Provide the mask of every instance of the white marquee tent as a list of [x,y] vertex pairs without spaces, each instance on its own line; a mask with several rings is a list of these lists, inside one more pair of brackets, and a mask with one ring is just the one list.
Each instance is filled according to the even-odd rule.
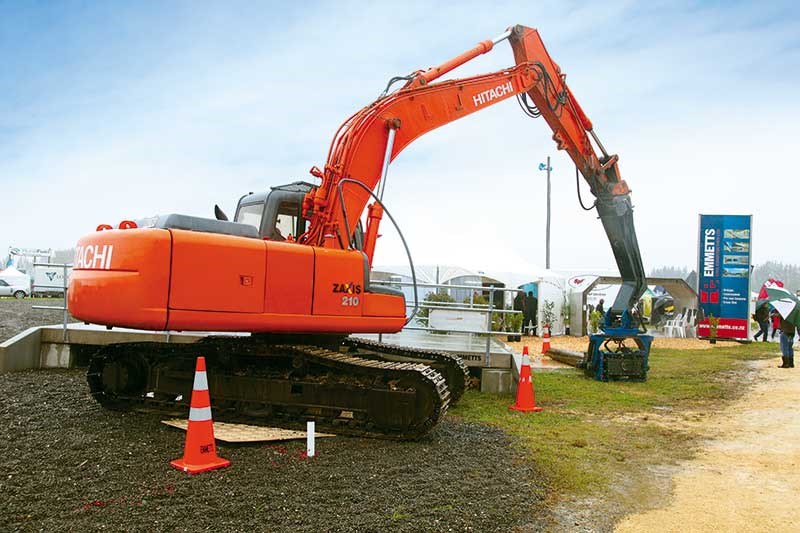
[[20,271],[13,266],[9,266],[0,272],[0,279],[8,283],[9,285],[29,288],[31,283],[31,279],[29,275]]

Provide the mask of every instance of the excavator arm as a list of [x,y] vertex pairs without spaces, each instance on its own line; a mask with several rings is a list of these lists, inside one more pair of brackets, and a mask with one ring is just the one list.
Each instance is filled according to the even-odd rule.
[[[319,187],[307,195],[304,201],[304,212],[311,213],[309,230],[300,237],[300,242],[330,248],[350,248],[355,225],[376,188],[380,196],[389,163],[409,144],[425,133],[514,96],[518,96],[523,109],[531,116],[541,116],[552,129],[557,148],[565,150],[573,160],[595,196],[598,213],[608,237],[624,284],[605,319],[608,327],[619,326],[629,330],[633,325],[631,313],[646,286],[644,271],[634,228],[629,188],[620,175],[617,156],[608,154],[594,131],[592,124],[572,94],[559,67],[550,57],[537,30],[518,25],[438,66],[393,79],[406,82],[400,90],[382,96],[350,117],[338,130],[332,142],[324,170],[313,168],[311,173],[323,180]],[[505,39],[509,40],[514,54],[515,66],[496,72],[462,79],[433,83],[436,79],[480,55],[488,52]],[[371,264],[383,207],[377,202],[370,205],[364,248]],[[598,156],[590,140],[591,135],[603,155]]]
[[[535,103],[535,108],[526,108],[533,116],[540,115],[550,126],[558,149],[566,150],[596,197],[596,207],[611,246],[623,282],[620,290],[605,318],[606,327],[619,326],[627,330],[635,325],[631,315],[646,287],[646,279],[634,226],[630,190],[620,174],[617,155],[609,155],[595,132],[592,124],[565,82],[566,76],[548,54],[537,30],[518,25],[512,28],[509,39],[517,64],[527,64],[537,71],[537,82],[526,94]],[[603,154],[599,158],[590,140],[590,134]]]

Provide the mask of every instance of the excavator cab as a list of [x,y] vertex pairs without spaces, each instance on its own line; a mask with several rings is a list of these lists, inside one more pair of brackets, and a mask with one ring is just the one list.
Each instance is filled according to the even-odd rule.
[[[308,220],[302,216],[302,201],[307,194],[316,187],[308,182],[298,181],[285,185],[272,187],[269,192],[255,193],[249,193],[241,197],[238,202],[234,218],[235,222],[257,227],[260,238],[276,241],[293,241],[307,230]],[[363,237],[363,227],[359,220],[354,233],[354,241],[358,249],[362,249]],[[215,205],[215,215],[218,220],[229,220],[219,207]]]
[[270,192],[254,193],[246,194],[239,199],[234,218],[235,222],[251,225],[258,228],[260,238],[278,241],[296,240],[297,236],[305,232],[307,221],[302,215],[301,211],[302,201],[305,195],[315,187],[311,184],[299,181],[290,184],[271,188]]

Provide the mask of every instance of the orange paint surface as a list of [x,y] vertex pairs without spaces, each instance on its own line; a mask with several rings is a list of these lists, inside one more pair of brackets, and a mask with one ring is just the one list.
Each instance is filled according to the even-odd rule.
[[314,247],[270,241],[267,244],[266,299],[265,309],[267,313],[282,314],[309,315],[311,311],[314,279]]
[[[166,323],[167,295],[169,283],[170,248],[170,234],[168,230],[154,229],[134,229],[130,230],[107,230],[93,233],[79,240],[76,250],[75,267],[71,276],[68,294],[68,307],[73,316],[85,322],[145,329],[163,329]],[[85,251],[90,248],[101,252],[106,246],[103,261],[94,261],[98,254]]]
[[[396,332],[405,324],[403,297],[364,293],[364,258],[361,252],[317,249],[309,246],[182,230],[131,229],[95,232],[79,241],[83,265],[76,259],[69,290],[69,309],[74,317],[90,323],[152,330],[349,333],[354,332]],[[372,314],[362,318],[362,311]]]
[[360,316],[362,312],[365,270],[365,262],[363,254],[358,251],[349,251],[315,248],[315,278],[313,310],[314,315]]
[[172,234],[172,268],[169,303],[170,309],[209,311],[222,311],[238,313],[262,313],[264,309],[267,249],[264,240],[174,229],[169,230]]

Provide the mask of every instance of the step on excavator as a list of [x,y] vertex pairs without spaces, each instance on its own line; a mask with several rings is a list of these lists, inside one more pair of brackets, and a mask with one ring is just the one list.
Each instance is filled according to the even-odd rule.
[[[121,343],[101,347],[90,356],[87,378],[92,395],[106,408],[173,415],[185,413],[190,395],[195,356],[205,356],[216,419],[295,427],[313,418],[323,430],[343,434],[398,439],[417,439],[434,427],[469,385],[467,367],[458,356],[353,338],[353,333],[394,333],[410,321],[403,293],[370,282],[370,271],[383,213],[395,222],[382,200],[390,162],[415,139],[438,127],[516,96],[525,114],[545,119],[559,149],[566,150],[596,198],[594,206],[608,235],[624,284],[605,318],[606,335],[594,344],[603,378],[624,373],[632,360],[645,370],[648,345],[643,344],[636,326],[635,306],[646,285],[635,233],[628,185],[619,176],[618,157],[607,153],[535,29],[516,25],[439,66],[392,78],[379,98],[348,118],[334,135],[325,166],[309,171],[319,184],[300,181],[241,196],[232,221],[216,206],[214,219],[174,214],[98,226],[96,231],[78,240],[67,305],[73,316],[88,323],[151,330],[251,333],[243,336],[209,336],[196,343]],[[516,65],[500,71],[451,81],[436,80],[507,39],[511,45]],[[631,338],[638,344],[632,349],[624,344]],[[590,135],[602,154],[597,156]],[[621,358],[625,365],[607,363]]]

